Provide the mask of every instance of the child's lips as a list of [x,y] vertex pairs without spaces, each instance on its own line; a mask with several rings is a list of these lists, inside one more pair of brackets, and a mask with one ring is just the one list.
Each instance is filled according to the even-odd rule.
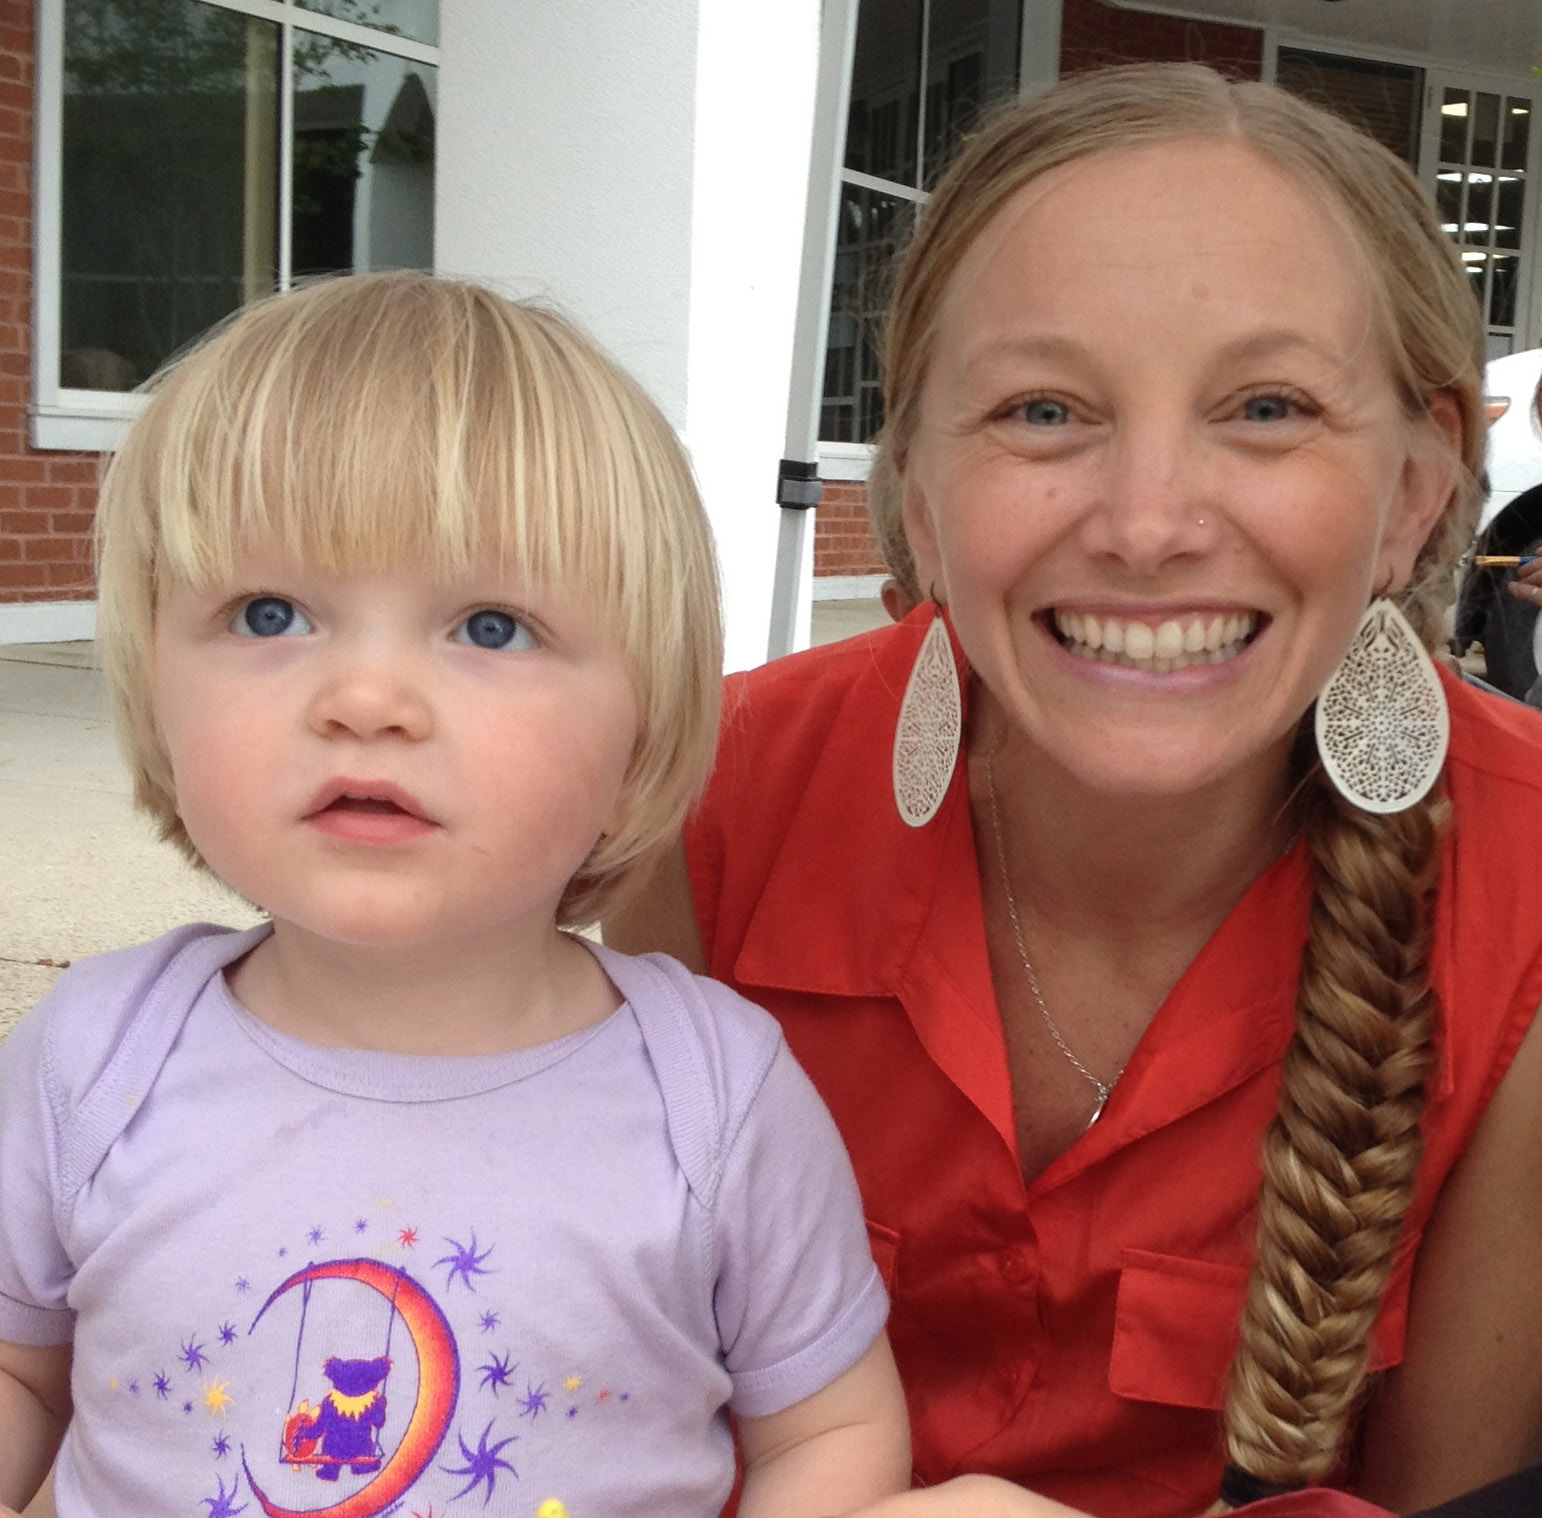
[[428,815],[420,802],[410,793],[389,782],[343,778],[328,782],[312,798],[303,820],[318,831],[343,840],[360,843],[395,843],[418,837],[437,830],[439,825]]

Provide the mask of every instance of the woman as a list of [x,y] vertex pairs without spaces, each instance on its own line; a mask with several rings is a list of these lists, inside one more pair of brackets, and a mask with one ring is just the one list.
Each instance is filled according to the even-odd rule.
[[901,625],[730,681],[716,775],[680,851],[609,937],[681,954],[771,1007],[835,1113],[852,1153],[893,1304],[890,1330],[910,1397],[919,1483],[989,1473],[897,1500],[896,1513],[1041,1512],[1024,1487],[1097,1514],[1169,1518],[1314,1482],[1346,1483],[1404,1513],[1535,1460],[1542,1405],[1542,1217],[1529,1160],[1542,1143],[1542,1037],[1528,1030],[1542,993],[1542,732],[1531,715],[1434,676],[1415,644],[1436,642],[1453,559],[1471,531],[1482,442],[1479,321],[1459,266],[1408,172],[1366,137],[1280,92],[1182,65],[1071,79],[983,131],[939,183],[900,270],[886,333],[886,422],[872,493],[890,568],[920,605]]

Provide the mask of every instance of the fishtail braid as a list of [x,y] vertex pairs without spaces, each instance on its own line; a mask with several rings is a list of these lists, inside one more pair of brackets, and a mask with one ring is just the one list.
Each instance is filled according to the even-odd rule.
[[1225,1423],[1229,1460],[1261,1481],[1287,1487],[1320,1479],[1333,1470],[1366,1369],[1370,1331],[1413,1189],[1421,1150],[1419,1126],[1436,1007],[1426,971],[1445,802],[1433,796],[1398,814],[1373,816],[1341,798],[1318,768],[1301,796],[1302,830],[1317,879],[1297,989],[1295,1031],[1285,1054],[1278,1111],[1263,1139],[1256,1256],[1228,1386]]

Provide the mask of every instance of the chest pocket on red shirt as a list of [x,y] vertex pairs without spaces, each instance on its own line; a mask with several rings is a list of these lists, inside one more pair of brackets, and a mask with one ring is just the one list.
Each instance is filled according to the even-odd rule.
[[[1109,1375],[1110,1390],[1121,1397],[1190,1408],[1219,1410],[1223,1406],[1227,1373],[1238,1342],[1238,1324],[1250,1272],[1236,1267],[1128,1248],[1122,1256]],[[1402,1359],[1406,1293],[1392,1290],[1392,1311],[1383,1311],[1372,1342],[1368,1368],[1374,1372]]]
[[1237,1325],[1249,1274],[1240,1268],[1132,1249],[1124,1251],[1117,1293],[1109,1383],[1114,1394],[1130,1399],[1201,1409],[1219,1409],[1223,1403],[1226,1374],[1237,1343]]

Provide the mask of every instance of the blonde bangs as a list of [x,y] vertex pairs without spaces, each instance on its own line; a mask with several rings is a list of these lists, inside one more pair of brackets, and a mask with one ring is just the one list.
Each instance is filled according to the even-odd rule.
[[324,281],[246,310],[160,374],[146,408],[106,472],[98,515],[99,618],[104,662],[141,803],[188,854],[151,715],[148,682],[157,589],[174,581],[200,586],[229,581],[254,545],[338,576],[410,565],[442,581],[489,562],[532,588],[585,595],[632,671],[642,720],[632,780],[637,816],[592,859],[573,905],[583,914],[607,897],[610,878],[646,855],[677,825],[705,777],[714,741],[721,644],[714,557],[694,481],[674,431],[639,387],[561,315],[506,300],[479,285],[397,272]]
[[631,396],[610,367],[577,348],[569,325],[552,313],[512,305],[479,288],[413,274],[333,281],[253,309],[169,370],[112,469],[158,545],[156,573],[199,586],[230,577],[238,559],[256,543],[331,574],[370,572],[409,562],[445,579],[487,559],[542,586],[581,578],[612,608],[621,585],[616,516],[619,503],[651,482],[629,477],[657,440],[632,437]]

